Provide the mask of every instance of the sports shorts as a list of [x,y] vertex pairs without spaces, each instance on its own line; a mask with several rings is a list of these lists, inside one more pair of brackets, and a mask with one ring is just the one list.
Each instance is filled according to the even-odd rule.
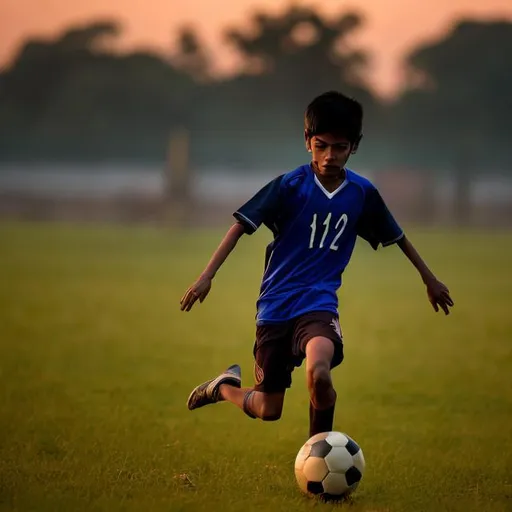
[[314,311],[284,322],[258,325],[256,329],[256,339],[253,350],[255,360],[254,371],[255,384],[254,390],[268,393],[282,392],[291,386],[293,369],[301,365],[306,356],[306,345],[312,338],[321,336],[330,339],[334,345],[334,354],[331,364],[331,369],[339,365],[343,360],[343,340],[338,317],[334,313],[323,311]]

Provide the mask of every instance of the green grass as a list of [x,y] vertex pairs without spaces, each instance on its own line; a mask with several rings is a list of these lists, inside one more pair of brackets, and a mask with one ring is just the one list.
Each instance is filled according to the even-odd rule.
[[[246,384],[252,382],[253,317],[267,233],[245,238],[217,277],[209,299],[188,315],[179,311],[179,298],[200,271],[223,233],[219,232],[177,232],[147,228],[4,224],[0,226],[0,510],[39,511],[257,511],[341,509],[300,495],[292,473],[295,454],[307,437],[308,403],[303,368],[296,370],[281,422],[254,422],[228,403],[189,413],[184,404],[191,388],[235,361],[243,366]],[[450,287],[456,304],[451,317],[436,315],[430,308],[420,280],[396,247],[374,252],[360,243],[347,271],[340,297],[346,359],[333,375],[339,398],[335,426],[358,440],[367,459],[367,470],[352,503],[340,507],[352,511],[512,511],[512,235],[411,231],[411,237],[439,277]]]

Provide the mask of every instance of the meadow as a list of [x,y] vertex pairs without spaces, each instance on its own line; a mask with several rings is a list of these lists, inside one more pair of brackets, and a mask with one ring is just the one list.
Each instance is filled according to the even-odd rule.
[[448,285],[456,304],[450,317],[432,311],[419,277],[395,246],[375,252],[359,242],[339,293],[341,322],[345,340],[345,361],[333,374],[338,395],[335,428],[352,436],[362,447],[367,464],[362,483],[350,502],[339,505],[322,503],[299,494],[293,474],[294,459],[308,432],[308,402],[303,367],[296,370],[281,421],[268,423],[252,420],[226,402],[189,413],[185,404],[191,388],[236,362],[242,365],[245,386],[252,383],[255,302],[269,233],[244,238],[216,278],[209,298],[190,313],[180,312],[179,301],[184,291],[202,269],[223,234],[223,230],[183,232],[157,227],[0,223],[0,511],[216,511],[220,512],[338,510],[353,512],[512,511],[512,233],[410,229],[409,236],[440,279]]

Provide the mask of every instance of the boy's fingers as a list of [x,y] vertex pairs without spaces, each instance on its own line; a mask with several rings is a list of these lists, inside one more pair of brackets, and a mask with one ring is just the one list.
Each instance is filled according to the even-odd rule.
[[193,293],[191,289],[189,289],[185,294],[181,300],[181,309],[184,310],[189,306],[192,296],[193,298]]
[[449,306],[453,306],[454,305],[454,301],[453,300],[450,296],[448,292],[446,292],[443,296],[446,302]]
[[192,290],[191,289],[188,299],[188,304],[187,311],[190,311],[194,304],[198,299],[199,298],[199,294],[196,291]]

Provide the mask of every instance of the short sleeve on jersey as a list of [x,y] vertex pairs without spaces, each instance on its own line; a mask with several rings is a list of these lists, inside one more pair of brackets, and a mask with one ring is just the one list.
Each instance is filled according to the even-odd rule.
[[244,225],[246,234],[253,234],[263,222],[266,226],[271,226],[275,223],[278,214],[279,204],[281,197],[281,189],[283,174],[267,184],[261,189],[248,201],[237,210],[233,215],[237,221]]
[[362,213],[358,223],[357,231],[359,236],[364,239],[376,250],[381,245],[384,247],[392,244],[401,239],[404,235],[403,231],[396,221],[386,205],[378,190],[372,185],[366,188],[365,199]]

